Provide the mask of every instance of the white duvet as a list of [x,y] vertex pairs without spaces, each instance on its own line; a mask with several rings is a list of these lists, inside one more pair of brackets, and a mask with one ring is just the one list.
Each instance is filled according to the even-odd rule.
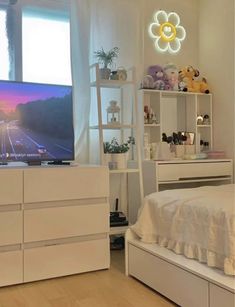
[[235,275],[235,185],[227,185],[212,187],[209,186],[191,189],[186,189],[168,190],[151,194],[145,198],[145,202],[143,207],[140,212],[137,222],[131,228],[141,239],[144,243],[157,243],[172,250],[178,254],[183,254],[187,257],[195,259],[208,264],[208,266],[220,268],[227,274],[231,275]]

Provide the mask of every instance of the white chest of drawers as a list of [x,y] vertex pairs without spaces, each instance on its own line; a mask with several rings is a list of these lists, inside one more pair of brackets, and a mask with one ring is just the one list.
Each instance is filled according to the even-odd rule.
[[108,268],[110,263],[109,248],[109,176],[107,167],[91,167],[64,166],[60,167],[6,168],[0,169],[0,191],[1,195],[0,206],[0,286],[8,285],[89,271]]

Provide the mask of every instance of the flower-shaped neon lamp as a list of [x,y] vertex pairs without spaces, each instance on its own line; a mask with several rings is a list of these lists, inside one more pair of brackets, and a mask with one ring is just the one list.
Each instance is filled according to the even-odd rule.
[[149,29],[149,34],[155,41],[155,46],[158,51],[163,52],[169,51],[171,53],[178,53],[181,48],[181,43],[186,37],[186,32],[183,26],[180,26],[180,17],[174,11],[168,14],[162,10],[157,12],[154,16],[154,22],[150,24]]

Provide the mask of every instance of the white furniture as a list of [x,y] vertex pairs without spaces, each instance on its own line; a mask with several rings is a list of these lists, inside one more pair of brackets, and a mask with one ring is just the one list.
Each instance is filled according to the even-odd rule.
[[38,167],[13,168],[0,167],[0,189],[1,193],[0,206],[0,286],[15,284],[83,272],[108,268],[110,263],[109,248],[109,207],[108,203],[109,191],[109,184],[108,171],[106,167],[51,166],[53,167],[42,166]]
[[142,243],[132,231],[128,230],[126,234],[126,274],[134,277],[138,279],[149,286],[183,307],[219,307],[223,306],[230,307],[234,307],[235,297],[235,281],[234,277],[226,276],[219,271],[210,268],[198,262],[176,254],[163,247],[160,247],[156,244],[148,244]]
[[[183,132],[191,132],[195,134],[195,151],[200,152],[200,140],[210,143],[207,149],[211,149],[213,145],[212,124],[212,94],[191,93],[185,92],[167,91],[163,91],[143,89],[139,91],[139,104],[141,112],[140,113],[141,132],[142,138],[146,135],[149,144],[160,142],[162,139],[162,133],[166,133],[168,137],[174,132],[182,131]],[[144,123],[144,107],[152,110],[156,117],[156,122],[152,123]],[[199,115],[203,116],[208,115],[210,118],[202,123],[196,119]]]
[[144,161],[143,166],[144,185],[144,189],[145,195],[168,188],[179,188],[188,187],[194,185],[196,186],[208,184],[212,184],[233,183],[233,161],[230,159],[206,159],[204,160],[181,160],[159,161]]
[[[129,151],[129,160],[126,168],[118,169],[110,169],[110,212],[115,210],[114,204],[117,197],[119,200],[119,211],[124,212],[130,222],[135,222],[135,218],[131,217],[132,206],[136,207],[139,206],[143,198],[142,166],[140,157],[141,153],[139,138],[139,128],[137,122],[137,98],[135,74],[135,68],[127,69],[127,80],[108,80],[100,79],[98,63],[90,66],[91,72],[91,99],[90,126],[89,140],[90,148],[90,163],[95,164],[108,165],[106,158],[108,155],[104,154],[104,148],[103,143],[109,141],[114,137],[121,143],[126,142],[129,136],[135,137],[135,144]],[[140,191],[139,204],[135,203],[131,203],[128,194],[128,187],[133,178],[137,176],[138,178],[135,182],[135,188]],[[110,101],[117,101],[116,106],[120,108],[120,114],[118,118],[119,121],[108,122],[107,109],[110,105]],[[112,227],[109,232],[112,234],[124,233],[127,227]]]

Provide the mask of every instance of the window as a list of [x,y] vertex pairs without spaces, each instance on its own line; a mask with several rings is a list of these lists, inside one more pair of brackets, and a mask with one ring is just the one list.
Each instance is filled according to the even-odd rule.
[[4,80],[8,80],[9,78],[9,66],[10,66],[9,62],[8,43],[7,33],[6,26],[6,10],[4,9],[0,9],[0,79]]
[[23,9],[22,30],[22,43],[23,65],[23,80],[37,82],[62,84],[71,85],[70,53],[70,26],[68,17],[58,12],[53,12],[40,9]]
[[0,79],[5,79],[20,80],[32,82],[71,85],[70,35],[69,5],[67,0],[54,1],[48,0],[19,0],[12,5],[4,1],[0,0]]

